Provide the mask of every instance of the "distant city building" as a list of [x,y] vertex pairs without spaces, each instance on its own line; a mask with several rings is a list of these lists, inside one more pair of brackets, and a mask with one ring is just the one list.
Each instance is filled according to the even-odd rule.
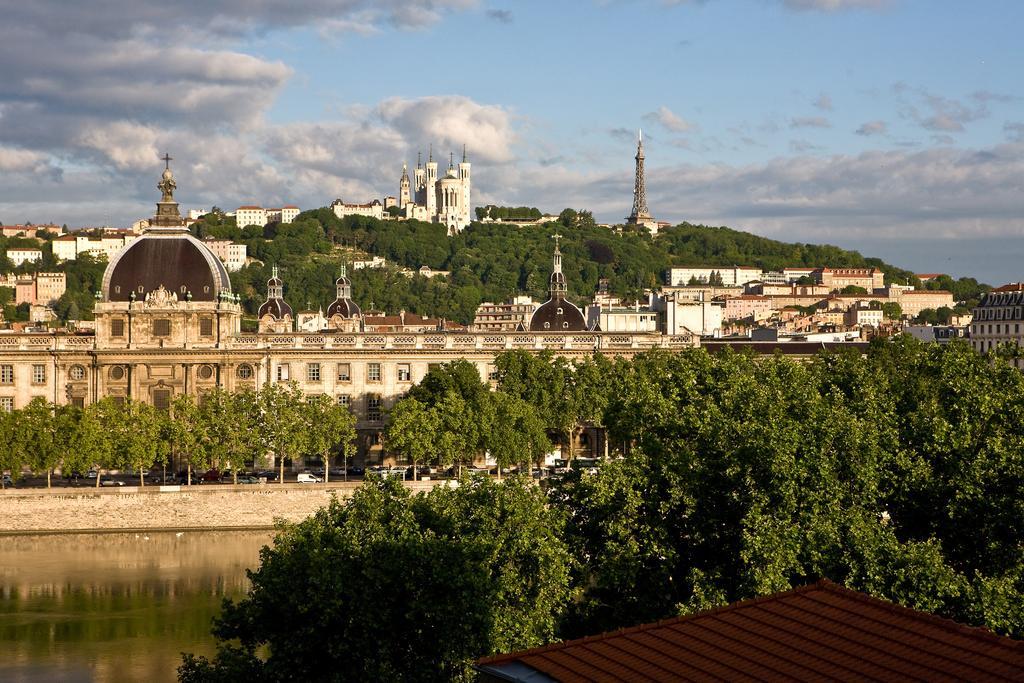
[[238,228],[242,228],[250,226],[264,227],[267,223],[267,211],[261,207],[252,205],[238,207],[235,212],[236,224]]
[[761,268],[742,266],[687,266],[683,267],[673,267],[669,270],[667,285],[675,287],[685,287],[695,283],[702,285],[708,285],[720,279],[720,286],[740,286],[761,280],[763,274]]
[[555,332],[567,332],[584,331],[588,328],[586,320],[581,310],[565,298],[567,291],[567,282],[562,270],[562,257],[558,243],[560,236],[556,234],[553,258],[553,268],[549,283],[549,299],[536,309],[530,319],[529,331],[538,332],[550,331]]
[[890,300],[897,302],[900,306],[903,315],[912,318],[918,316],[923,310],[928,309],[936,310],[943,307],[952,309],[955,305],[955,301],[951,292],[943,290],[917,290],[909,291],[894,289],[890,296]]
[[884,273],[876,268],[824,268],[814,269],[811,275],[820,284],[836,290],[840,290],[848,286],[855,286],[863,288],[869,293],[876,289],[884,288]]
[[663,332],[668,335],[679,335],[691,333],[703,336],[717,336],[721,334],[724,312],[724,304],[701,296],[695,299],[678,292],[663,293],[656,302],[656,306],[661,310],[664,317]]
[[22,303],[48,305],[54,304],[66,291],[66,274],[62,272],[41,272],[33,275],[19,276],[15,284],[15,304]]
[[723,315],[723,320],[732,320],[752,318],[756,321],[765,317],[773,308],[772,302],[768,297],[756,295],[741,295],[726,298]]
[[970,339],[970,331],[968,327],[956,325],[907,325],[902,328],[903,333],[910,335],[923,342],[930,343],[946,344],[955,339]]
[[497,331],[526,331],[531,318],[538,305],[530,296],[521,295],[512,298],[504,303],[498,304],[486,302],[480,304],[476,310],[471,329],[478,332]]
[[7,237],[21,237],[34,238],[37,232],[41,231],[52,236],[59,235],[64,232],[63,228],[54,224],[26,225],[17,224],[19,225],[6,225],[0,226],[0,236]]
[[353,270],[360,270],[364,268],[384,268],[386,265],[385,257],[375,256],[369,259],[352,261],[352,266]]
[[[982,295],[978,305],[973,309],[973,318],[970,328],[971,345],[979,352],[989,352],[1004,344],[1024,345],[1024,283],[1017,282],[1002,286]],[[1023,367],[1019,360],[1018,367]]]
[[364,204],[349,204],[338,198],[333,201],[330,206],[333,211],[338,218],[344,218],[347,216],[365,216],[378,219],[382,219],[384,210],[383,206],[379,200],[375,199],[368,203]]
[[227,239],[221,239],[207,238],[202,241],[225,265],[229,271],[236,271],[245,266],[247,258],[247,246],[244,244],[237,244]]
[[844,318],[844,323],[849,327],[868,327],[877,328],[881,326],[884,318],[883,311],[879,308],[874,308],[867,306],[854,305],[847,309]]
[[656,234],[659,228],[659,222],[651,216],[647,204],[645,186],[645,174],[644,163],[645,159],[642,141],[642,130],[638,134],[638,143],[635,158],[635,171],[633,204],[631,213],[625,220],[626,224],[641,226],[650,230],[652,234]]
[[26,263],[40,261],[42,258],[42,251],[39,249],[14,248],[6,250],[6,256],[16,267]]

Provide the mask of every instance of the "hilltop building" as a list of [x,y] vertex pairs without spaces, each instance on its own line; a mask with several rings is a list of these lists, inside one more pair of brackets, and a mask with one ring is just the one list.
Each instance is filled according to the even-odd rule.
[[471,186],[471,167],[464,145],[462,160],[456,167],[451,153],[448,169],[444,177],[438,179],[438,164],[433,159],[431,146],[426,164],[422,164],[421,157],[418,157],[412,184],[404,164],[399,189],[399,204],[405,218],[444,224],[450,235],[460,232],[470,224]]

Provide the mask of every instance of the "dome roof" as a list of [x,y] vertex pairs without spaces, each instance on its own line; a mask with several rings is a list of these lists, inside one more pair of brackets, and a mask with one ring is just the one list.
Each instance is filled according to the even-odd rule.
[[266,315],[270,315],[278,320],[282,319],[286,316],[294,317],[293,311],[289,304],[282,299],[274,298],[266,301],[259,307],[257,316],[261,318]]
[[104,301],[131,301],[133,291],[136,299],[141,299],[148,293],[162,287],[182,298],[189,292],[193,301],[217,301],[221,292],[231,292],[229,276],[220,259],[204,244],[184,231],[170,232],[148,232],[129,244],[116,255],[105,270],[102,287],[102,296]]
[[587,330],[586,321],[582,312],[574,305],[560,296],[555,296],[539,306],[533,314],[530,321],[529,328],[530,332],[575,332]]
[[361,314],[361,309],[353,300],[347,299],[336,299],[328,308],[326,314],[327,318],[331,318],[335,315],[339,315],[344,318],[350,318],[355,317]]
[[283,286],[283,281],[276,276],[272,276],[268,281],[268,286]]
[[341,275],[336,279],[335,284],[338,286],[347,285],[351,286],[351,280],[345,275]]

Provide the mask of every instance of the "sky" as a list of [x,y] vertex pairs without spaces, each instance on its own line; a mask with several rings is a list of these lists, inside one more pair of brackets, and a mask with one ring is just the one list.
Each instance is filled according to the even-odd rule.
[[0,0],[0,223],[126,224],[152,214],[163,152],[171,153],[183,208],[295,204],[305,208],[397,195],[401,167],[432,147],[441,166],[465,144],[473,167],[473,204],[529,205],[556,213],[566,206],[590,209],[603,222],[620,222],[631,210],[636,130],[643,128],[649,209],[660,220],[724,225],[787,241],[837,244],[914,270],[972,276],[995,284],[1024,279],[1024,55],[1018,47],[1024,4],[1017,0],[575,0],[544,1],[450,0],[95,0],[89,2]]

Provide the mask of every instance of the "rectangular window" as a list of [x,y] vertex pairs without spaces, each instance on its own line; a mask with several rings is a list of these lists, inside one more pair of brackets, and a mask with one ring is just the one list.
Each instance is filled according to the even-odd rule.
[[125,397],[121,396],[114,396],[109,398],[114,404],[120,406],[124,406],[126,401]]
[[350,395],[337,395],[337,404],[346,408],[350,406]]
[[487,371],[488,375],[488,381],[497,381],[499,377],[498,376],[498,371],[494,365],[488,365]]
[[410,365],[407,363],[399,363],[397,367],[397,378],[399,382],[407,382],[411,381],[411,374]]
[[381,379],[381,363],[369,363],[367,367],[367,381],[372,382],[379,382]]
[[367,419],[370,421],[380,421],[382,417],[382,398],[378,395],[369,395],[367,398]]
[[0,384],[14,384],[14,372],[13,365],[0,365]]
[[78,396],[72,396],[71,399],[71,406],[78,408],[84,408],[84,397]]
[[156,409],[165,411],[169,410],[171,401],[171,391],[166,389],[155,389],[153,392],[153,405]]
[[289,381],[290,377],[290,370],[288,364],[278,364],[276,372],[277,381]]
[[111,324],[110,331],[111,337],[125,337],[125,323],[124,319],[116,318],[111,320]]
[[342,382],[348,382],[351,380],[350,369],[350,363],[339,363],[337,366],[337,381]]
[[306,368],[307,370],[307,381],[314,382],[319,382],[321,378],[321,368],[319,363],[308,363]]
[[213,336],[213,319],[209,317],[201,317],[199,323],[199,334],[202,336]]
[[46,366],[41,364],[34,364],[32,367],[32,384],[42,384],[46,382]]
[[155,319],[153,322],[153,336],[158,337],[165,337],[170,336],[170,331],[171,327],[169,319]]
[[14,409],[14,401],[13,397],[0,397],[0,411],[7,412],[12,412]]

